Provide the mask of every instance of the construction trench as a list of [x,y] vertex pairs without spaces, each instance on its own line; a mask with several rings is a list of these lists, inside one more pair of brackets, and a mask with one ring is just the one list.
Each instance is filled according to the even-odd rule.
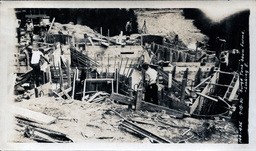
[[[12,142],[74,143],[87,142],[128,143],[222,143],[237,143],[238,132],[232,121],[232,117],[237,101],[237,93],[239,86],[239,76],[237,72],[225,70],[222,63],[216,65],[217,59],[215,53],[197,48],[193,50],[187,48],[185,44],[176,35],[174,39],[159,35],[152,35],[147,33],[133,34],[128,38],[122,32],[116,36],[102,35],[102,28],[98,34],[87,26],[57,23],[53,20],[47,25],[48,31],[40,30],[40,34],[34,34],[33,42],[51,63],[41,61],[40,86],[36,87],[32,77],[33,72],[29,64],[32,50],[27,44],[30,39],[24,36],[17,48],[15,63],[16,71],[12,76],[15,96],[14,104],[15,124],[15,135]],[[144,101],[145,86],[144,81],[145,74],[141,69],[141,65],[147,61],[158,73],[158,105]],[[234,50],[226,51],[231,56],[238,57]]]

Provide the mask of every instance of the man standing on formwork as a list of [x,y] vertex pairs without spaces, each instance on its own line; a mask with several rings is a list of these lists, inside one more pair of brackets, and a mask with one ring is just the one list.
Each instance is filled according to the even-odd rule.
[[31,45],[33,42],[33,35],[34,27],[32,22],[28,19],[26,22],[25,26],[26,36],[27,38],[29,34],[29,36],[31,41]]
[[40,64],[41,56],[49,65],[49,62],[44,56],[42,52],[40,51],[39,50],[37,46],[37,45],[34,44],[33,47],[32,55],[31,60],[31,65],[30,65],[33,69],[33,78],[35,82],[37,87],[40,85],[39,79],[41,70],[40,68]]
[[158,74],[157,75],[157,71],[151,68],[148,63],[143,63],[142,68],[145,72],[145,82],[146,80],[145,86],[146,84],[145,89],[145,96],[144,100],[147,102],[151,102],[151,98],[153,100],[153,104],[159,105],[158,104],[158,87],[156,83]]

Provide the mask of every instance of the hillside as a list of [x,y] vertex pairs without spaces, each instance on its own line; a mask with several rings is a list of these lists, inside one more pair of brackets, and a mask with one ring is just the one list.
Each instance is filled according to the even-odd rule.
[[173,37],[177,34],[178,34],[180,39],[190,48],[195,49],[195,45],[196,41],[202,41],[206,39],[208,39],[208,37],[200,32],[200,30],[196,28],[193,24],[193,20],[185,19],[185,17],[181,14],[183,14],[183,10],[178,9],[164,10],[152,10],[138,9],[140,10],[135,10],[135,14],[137,15],[138,27],[140,31],[143,26],[144,22],[145,19],[148,33],[150,34],[165,35]]

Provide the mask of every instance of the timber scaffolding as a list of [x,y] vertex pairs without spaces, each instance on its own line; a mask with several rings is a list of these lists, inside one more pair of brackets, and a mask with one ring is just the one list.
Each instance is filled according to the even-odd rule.
[[[173,43],[167,43],[157,44],[152,42],[150,47],[146,46],[143,41],[145,39],[142,34],[138,38],[126,40],[121,34],[117,38],[103,37],[92,37],[84,34],[84,38],[79,38],[66,34],[54,34],[48,33],[44,42],[39,42],[35,41],[51,63],[49,65],[43,62],[45,66],[41,74],[41,86],[35,88],[31,76],[31,69],[28,63],[29,55],[25,53],[26,60],[24,61],[27,70],[24,75],[19,73],[15,86],[16,90],[25,83],[31,83],[28,89],[30,97],[54,96],[57,100],[62,100],[62,105],[67,103],[70,104],[77,100],[89,103],[101,103],[108,99],[115,103],[127,105],[128,109],[142,110],[162,113],[163,117],[166,113],[169,117],[180,119],[189,116],[204,118],[226,115],[231,109],[230,105],[236,95],[239,85],[239,77],[237,73],[232,73],[216,70],[214,66],[215,56],[199,50],[192,51]],[[159,105],[143,101],[144,95],[143,80],[145,76],[142,72],[142,81],[138,83],[133,84],[133,73],[140,71],[140,65],[145,61],[149,61],[153,68],[157,69],[159,76],[158,81],[162,88],[158,93]],[[114,112],[124,120],[119,126],[149,138],[158,143],[170,143],[170,141],[156,135],[137,125],[135,120],[128,120],[122,117],[118,112],[111,110],[106,110]],[[52,124],[57,119],[26,110],[17,109],[16,114],[16,118],[23,118],[41,123]],[[63,134],[37,125],[18,120],[18,124],[26,128],[28,134],[32,133],[27,126],[31,126],[40,132],[43,130],[54,135],[58,135],[62,138],[56,142],[68,142],[72,141]],[[218,78],[225,74],[230,75],[232,80],[225,83],[220,83]],[[20,72],[20,55],[16,55],[18,58],[18,72]],[[114,56],[109,56],[112,52],[119,52]],[[57,141],[49,138],[48,142],[55,142]],[[18,54],[24,53],[20,48]],[[129,54],[134,54],[134,58]],[[219,110],[215,109],[220,106]],[[204,62],[204,66],[200,65]],[[144,123],[144,121],[136,121]],[[160,123],[165,123],[161,120]],[[107,54],[109,50],[111,53]]]
[[[97,60],[87,55],[85,51],[81,51],[79,44],[73,42],[71,37],[66,35],[51,35],[47,42],[54,42],[48,43],[34,42],[46,47],[44,52],[50,61],[50,65],[46,65],[45,71],[41,74],[41,86],[36,88],[34,92],[30,89],[30,96],[35,94],[35,97],[49,96],[53,96],[57,99],[62,100],[62,104],[70,104],[77,100],[90,103],[101,103],[108,99],[119,104],[127,105],[128,109],[134,109],[137,111],[143,110],[145,111],[158,112],[164,115],[166,114],[172,118],[181,119],[187,116],[206,118],[226,115],[231,109],[230,103],[234,98],[239,85],[239,76],[235,73],[228,73],[217,70],[211,65],[201,66],[199,61],[186,63],[174,61],[192,61],[183,56],[190,56],[189,51],[176,51],[174,48],[152,43],[152,50],[145,48],[146,52],[151,53],[151,57],[157,56],[155,62],[158,62],[151,66],[156,69],[160,75],[158,81],[164,88],[158,92],[160,105],[156,105],[148,102],[143,101],[143,83],[137,84],[138,88],[133,87],[132,76],[134,71],[139,68],[145,56],[132,59],[128,57],[115,57],[114,64],[111,64],[109,54],[106,60],[101,56]],[[59,132],[38,124],[32,124],[21,119],[27,119],[41,123],[51,124],[57,120],[50,116],[46,117],[42,114],[28,110],[20,109],[16,110],[17,125],[25,128],[25,134],[37,141],[48,142],[74,142],[63,133]],[[170,141],[151,132],[144,128],[138,126],[137,122],[152,124],[145,121],[140,121],[132,119],[126,119],[117,112],[110,109],[106,111],[114,112],[117,115],[122,118],[119,128],[128,130],[149,138],[154,142],[159,143],[170,143]],[[20,86],[30,80],[31,71],[29,70],[27,73],[20,75],[15,87]],[[228,74],[233,77],[229,84],[218,83],[218,79],[221,74]],[[101,49],[106,45],[102,46],[97,38],[98,45],[89,47],[84,47],[84,49]],[[163,58],[165,61],[170,60],[171,67],[163,64],[156,64]],[[198,68],[192,72],[189,64]],[[124,49],[121,45],[114,48]],[[202,58],[203,54],[199,53],[198,58]],[[102,50],[111,49],[111,45]],[[170,125],[158,119],[160,123]],[[40,118],[48,119],[42,122]],[[132,46],[127,49],[131,52]],[[195,78],[190,83],[191,77]],[[222,97],[216,97],[212,95],[217,95]],[[222,107],[216,111],[218,106]],[[171,55],[166,55],[169,51]],[[67,119],[71,121],[77,119]],[[155,50],[155,46],[159,47]],[[180,59],[172,59],[174,58],[182,58]],[[103,66],[106,62],[108,64]]]
[[[120,94],[130,97],[129,102],[125,101],[120,101],[130,105],[137,105],[131,103],[138,95],[132,83],[132,74],[135,68],[139,67],[141,62],[145,59],[145,54],[134,59],[119,57],[115,57],[114,68],[110,61],[109,54],[106,60],[101,56],[96,60],[89,57],[83,50],[92,48],[95,49],[99,48],[104,50],[111,49],[111,44],[106,48],[101,44],[102,39],[92,38],[93,46],[91,41],[87,39],[88,43],[84,40],[73,38],[68,35],[61,35],[60,34],[47,36],[46,42],[54,42],[52,43],[46,43],[38,42],[46,53],[50,61],[52,62],[50,66],[46,68],[43,79],[43,84],[51,82],[56,85],[54,89],[50,90],[50,96],[55,95],[62,99],[72,99],[85,100],[92,92],[105,91],[114,95]],[[168,60],[172,67],[161,64],[155,64],[160,66],[156,68],[159,74],[158,82],[166,87],[159,92],[159,105],[172,109],[184,112],[195,113],[191,110],[191,106],[193,103],[192,110],[194,110],[195,102],[197,99],[189,92],[188,87],[192,90],[192,88],[197,86],[201,81],[211,76],[214,72],[214,67],[212,55],[209,55],[202,51],[198,51],[194,52],[190,50],[177,50],[177,48],[167,44],[162,45],[152,42],[150,47],[144,47],[144,48],[151,58],[151,63],[164,61],[164,63]],[[28,72],[20,77],[26,77],[19,81],[16,86],[25,83],[28,79],[30,72]],[[203,58],[207,58],[206,62],[207,66],[200,66],[200,62]],[[124,49],[120,45],[118,49]],[[116,43],[112,43],[117,48]],[[188,68],[192,66],[197,68]],[[112,65],[112,73],[110,70]],[[100,68],[101,72],[97,72]],[[71,40],[76,39],[75,42]],[[107,65],[103,65],[107,62]],[[113,63],[113,58],[111,60]],[[141,98],[143,101],[143,96]]]
[[[150,41],[144,40],[145,45],[150,57],[152,58],[151,63],[159,65],[157,69],[160,76],[159,79],[159,83],[163,84],[168,89],[162,89],[159,93],[160,105],[173,109],[190,113],[188,114],[194,117],[205,118],[212,118],[216,116],[223,116],[225,115],[230,117],[233,110],[235,109],[231,106],[236,104],[237,98],[237,93],[239,86],[239,75],[235,72],[222,72],[216,65],[216,57],[214,53],[210,51],[198,50],[198,46],[195,50],[190,50],[173,43],[166,43],[165,41],[156,43]],[[149,46],[146,42],[152,43]],[[232,80],[223,80],[227,78]],[[219,80],[221,77],[222,81]],[[179,71],[177,75],[177,70]]]

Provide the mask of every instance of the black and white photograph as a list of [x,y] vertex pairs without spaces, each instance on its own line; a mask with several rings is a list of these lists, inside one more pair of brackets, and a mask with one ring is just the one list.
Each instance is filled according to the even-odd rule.
[[[256,139],[253,130],[255,126],[253,96],[252,72],[253,63],[252,40],[255,22],[253,17],[255,3],[241,3],[193,2],[182,3],[158,2],[132,2],[87,2],[78,2],[49,2],[50,5],[35,2],[13,3],[1,3],[6,7],[1,8],[1,67],[1,114],[1,143],[5,149],[41,149],[35,146],[47,145],[46,149],[61,147],[68,150],[77,148],[68,147],[78,144],[85,146],[89,145],[94,149],[106,150],[111,149],[124,150],[161,150],[158,146],[162,144],[164,149],[172,149],[172,145],[181,150],[183,146],[198,144],[205,148],[209,145],[221,145],[215,148],[209,146],[208,150],[231,150],[246,149],[238,145],[248,145],[248,150],[252,150],[252,141]],[[114,148],[121,144],[130,144],[120,148]],[[222,145],[235,145],[231,146],[219,147]]]

